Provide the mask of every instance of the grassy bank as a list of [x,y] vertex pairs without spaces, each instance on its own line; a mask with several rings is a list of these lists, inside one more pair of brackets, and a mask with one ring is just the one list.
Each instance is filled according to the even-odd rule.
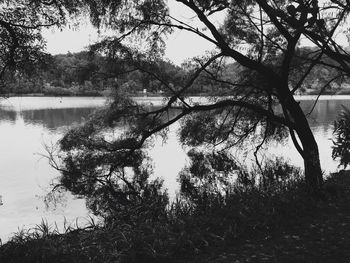
[[0,262],[346,262],[350,259],[349,250],[345,248],[350,242],[350,174],[343,172],[332,176],[325,182],[325,190],[316,197],[306,193],[302,182],[297,180],[287,187],[277,188],[273,191],[254,187],[247,189],[238,188],[229,196],[223,199],[222,196],[207,196],[206,202],[193,205],[183,201],[175,201],[167,210],[165,214],[146,215],[136,209],[129,212],[135,214],[133,223],[116,222],[100,226],[93,225],[84,229],[69,229],[63,234],[53,231],[44,223],[32,230],[19,232],[8,242],[0,247]]

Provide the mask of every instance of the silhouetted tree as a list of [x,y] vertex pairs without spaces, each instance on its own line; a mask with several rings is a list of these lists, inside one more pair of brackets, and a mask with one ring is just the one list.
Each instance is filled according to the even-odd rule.
[[[177,3],[190,12],[192,20],[173,16],[169,11],[166,1],[158,0],[129,1],[92,0],[82,1],[89,10],[92,23],[98,27],[107,27],[115,32],[115,36],[110,36],[92,46],[90,51],[106,55],[117,67],[111,78],[135,71],[149,74],[147,79],[166,88],[170,96],[162,107],[155,109],[140,106],[116,93],[110,107],[83,126],[68,133],[61,141],[63,165],[61,184],[76,194],[88,196],[101,188],[110,190],[109,198],[117,200],[122,192],[124,201],[140,197],[133,184],[143,174],[142,186],[146,187],[145,173],[139,173],[144,164],[139,159],[146,157],[146,145],[156,136],[166,137],[166,130],[175,122],[181,121],[181,140],[183,144],[198,148],[204,145],[206,151],[221,152],[252,139],[251,134],[259,134],[254,138],[256,146],[255,154],[270,137],[278,134],[281,126],[288,130],[296,148],[304,160],[305,180],[311,191],[319,191],[323,182],[318,147],[305,115],[294,96],[316,65],[324,65],[336,70],[347,70],[347,58],[333,39],[335,32],[347,15],[347,3],[331,1],[344,8],[338,8],[335,19],[321,16],[324,11],[333,8],[333,4],[326,4],[321,9],[317,1],[298,0],[214,1],[178,0]],[[178,80],[177,86],[171,85],[170,80],[173,73],[165,70],[161,63],[165,47],[164,37],[177,30],[186,31],[213,44],[214,50],[202,57],[194,58],[186,74]],[[230,90],[225,94],[232,96],[218,98],[199,103],[191,103],[185,97],[198,80],[204,77],[218,88],[222,85]],[[318,45],[315,54],[303,54],[297,51],[302,35],[310,38]],[[225,78],[224,69],[227,63],[236,63],[239,74],[234,74],[235,78]],[[339,62],[339,67],[323,61],[324,56]],[[128,167],[134,169],[129,174],[124,172]],[[121,123],[127,124],[123,130],[119,128]],[[297,80],[295,71],[299,72]],[[320,92],[329,86],[325,85]],[[142,192],[142,187],[137,188]]]

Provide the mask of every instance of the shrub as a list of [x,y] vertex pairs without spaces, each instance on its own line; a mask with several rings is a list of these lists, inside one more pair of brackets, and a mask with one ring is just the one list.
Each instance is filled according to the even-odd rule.
[[342,106],[342,110],[339,115],[337,119],[334,123],[334,129],[333,134],[334,136],[332,154],[333,159],[339,159],[340,163],[339,166],[344,166],[344,170],[350,162],[350,110],[344,106]]

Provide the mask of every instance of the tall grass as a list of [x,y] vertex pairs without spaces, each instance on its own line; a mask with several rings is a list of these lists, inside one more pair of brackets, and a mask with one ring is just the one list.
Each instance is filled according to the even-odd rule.
[[[275,170],[271,165],[266,167],[265,172],[260,177],[243,174],[241,180],[232,185],[231,190],[224,194],[203,192],[194,198],[182,195],[168,205],[165,212],[158,215],[149,216],[137,209],[130,209],[129,213],[133,214],[133,221],[125,222],[118,220],[99,225],[91,219],[89,227],[81,228],[67,224],[63,232],[59,232],[56,227],[51,226],[45,221],[30,230],[22,230],[17,233],[5,244],[0,247],[0,262],[127,262],[186,262],[191,260],[195,255],[207,252],[218,247],[235,244],[246,238],[269,235],[279,228],[289,224],[293,224],[300,218],[313,214],[320,206],[320,200],[308,195],[303,182],[295,169],[285,164],[277,166],[274,162]],[[336,180],[331,177],[327,183],[329,189],[336,189]],[[333,194],[333,190],[326,193],[324,200],[328,200]],[[248,176],[255,183],[244,184],[248,179],[243,176]]]

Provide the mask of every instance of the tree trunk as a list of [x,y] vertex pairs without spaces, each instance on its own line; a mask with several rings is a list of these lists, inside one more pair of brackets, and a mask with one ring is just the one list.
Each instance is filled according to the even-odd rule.
[[[314,140],[313,142],[309,143],[311,142],[302,143],[304,151],[304,157],[303,155],[304,162],[305,176],[305,180],[309,188],[313,191],[317,191],[321,188],[323,184],[323,180],[321,166],[320,164],[319,153],[317,144]],[[301,139],[301,141],[305,141],[303,140]]]
[[300,106],[294,99],[291,95],[289,102],[286,106],[288,112],[295,124],[295,129],[300,141],[302,150],[301,154],[304,160],[304,166],[305,180],[307,185],[312,192],[316,192],[322,188],[323,183],[323,179],[320,161],[319,154],[318,146],[313,134],[311,130],[305,115]]

